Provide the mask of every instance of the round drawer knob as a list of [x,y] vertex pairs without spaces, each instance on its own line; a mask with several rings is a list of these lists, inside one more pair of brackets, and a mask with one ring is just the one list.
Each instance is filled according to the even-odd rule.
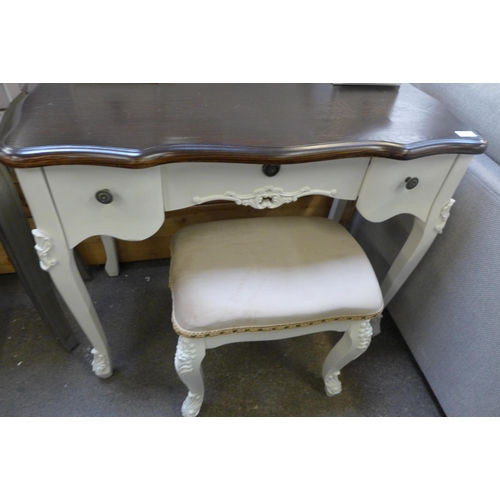
[[264,164],[262,168],[263,173],[267,176],[270,177],[277,175],[281,168],[279,164]]
[[107,189],[102,189],[97,192],[95,196],[98,201],[103,204],[110,204],[113,200],[113,196],[109,190]]
[[418,184],[419,183],[419,179],[417,178],[413,178],[409,177],[405,179],[406,187],[406,188],[410,190],[415,188]]

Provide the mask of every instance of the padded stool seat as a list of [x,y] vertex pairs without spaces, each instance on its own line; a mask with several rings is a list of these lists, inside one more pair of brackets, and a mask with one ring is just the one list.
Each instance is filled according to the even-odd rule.
[[[360,327],[356,330],[366,338],[370,320],[382,313],[383,301],[378,281],[368,259],[359,245],[344,227],[329,219],[313,217],[267,217],[261,218],[212,222],[187,227],[174,234],[171,245],[170,283],[173,299],[172,319],[174,328],[181,337],[177,350],[176,366],[181,377],[186,384],[186,378],[181,372],[191,368],[195,350],[203,356],[206,348],[231,342],[289,337],[329,329],[344,331],[354,322]],[[196,345],[197,340],[205,341],[201,350]],[[187,397],[191,400],[184,405],[193,407],[193,398]],[[201,394],[190,388],[190,394]]]

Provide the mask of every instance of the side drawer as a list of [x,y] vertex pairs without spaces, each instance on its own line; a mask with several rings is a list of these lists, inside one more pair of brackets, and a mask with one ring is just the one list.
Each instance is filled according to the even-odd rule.
[[252,164],[204,163],[178,163],[162,165],[165,210],[172,210],[216,200],[229,200],[241,205],[251,206],[255,208],[274,208],[293,201],[303,196],[317,194],[350,200],[356,199],[369,162],[368,158],[349,159],[315,162],[303,164],[283,165],[275,176],[269,177],[264,174],[262,165]]
[[[163,200],[161,180],[161,171],[160,166],[141,170],[135,170],[106,167],[72,165],[45,167],[44,172],[61,222],[67,239],[68,245],[72,248],[88,237],[98,235],[107,235],[126,240],[142,240],[154,234],[161,226],[164,220]],[[98,201],[96,194],[101,191],[108,192],[112,200],[104,194],[103,202]]]
[[[403,213],[411,214],[425,221],[431,207],[455,160],[457,155],[441,155],[406,161],[402,161],[379,158],[373,158],[369,166],[359,194],[359,198],[356,207],[363,217],[372,222],[379,222]],[[407,184],[412,178],[414,183]]]

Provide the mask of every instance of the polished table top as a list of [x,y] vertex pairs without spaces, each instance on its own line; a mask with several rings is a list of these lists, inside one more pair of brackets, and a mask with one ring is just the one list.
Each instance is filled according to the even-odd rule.
[[470,130],[434,99],[409,84],[399,87],[377,86],[341,86],[328,84],[40,84],[30,95],[21,95],[6,112],[0,131],[0,161],[8,166],[20,168],[66,164],[89,164],[133,168],[145,168],[165,163],[191,161],[290,164],[351,157],[382,157],[407,160],[438,154],[479,154],[486,150],[486,142],[477,131]]

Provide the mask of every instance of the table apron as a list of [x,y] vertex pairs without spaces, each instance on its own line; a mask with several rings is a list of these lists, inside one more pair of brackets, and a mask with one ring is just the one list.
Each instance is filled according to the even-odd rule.
[[[344,200],[357,200],[357,208],[367,220],[379,222],[402,213],[409,213],[425,221],[436,198],[456,159],[456,155],[442,155],[407,161],[399,161],[381,158],[356,158],[316,162],[300,165],[282,165],[277,175],[270,177],[266,176],[261,165],[194,162],[167,164],[140,170],[81,165],[43,167],[43,174],[69,248],[92,236],[103,235],[131,241],[144,240],[158,231],[164,221],[165,212],[218,200],[223,200],[258,209],[275,208],[303,197],[318,194]],[[100,202],[96,194],[105,191],[112,198],[109,203]],[[418,184],[412,190],[405,187],[408,178],[418,178]],[[36,209],[33,213],[36,220]]]

